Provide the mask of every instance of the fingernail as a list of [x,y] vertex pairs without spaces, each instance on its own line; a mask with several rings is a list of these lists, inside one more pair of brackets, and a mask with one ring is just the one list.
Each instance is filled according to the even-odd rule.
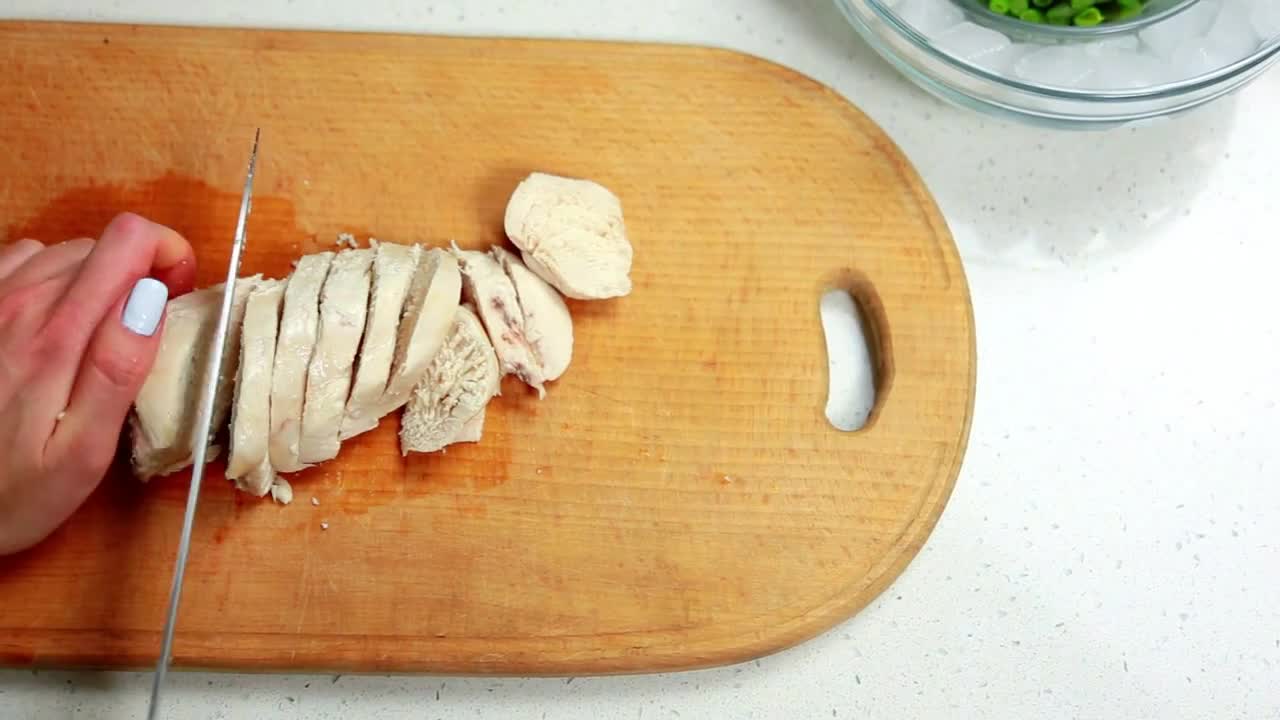
[[168,290],[165,284],[151,278],[145,278],[138,281],[133,287],[123,312],[122,323],[127,329],[138,335],[151,336],[159,325],[168,297]]

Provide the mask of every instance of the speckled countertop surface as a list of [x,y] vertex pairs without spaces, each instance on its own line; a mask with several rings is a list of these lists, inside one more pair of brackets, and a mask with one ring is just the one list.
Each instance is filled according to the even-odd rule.
[[[1280,303],[1280,141],[1273,130],[1280,113],[1280,70],[1269,73],[1244,92],[1193,115],[1140,131],[1092,135],[1054,133],[1001,124],[941,105],[910,85],[862,44],[826,0],[666,0],[644,3],[512,0],[433,2],[422,0],[227,0],[183,6],[165,1],[7,0],[0,16],[682,41],[738,48],[787,64],[836,88],[881,124],[917,166],[951,223],[966,264],[978,322],[979,386],[970,446],[954,496],[929,544],[897,583],[855,619],[796,649],[740,666],[686,674],[600,679],[548,680],[174,674],[170,686],[173,718],[787,718],[1280,718],[1280,324],[1275,319]],[[0,672],[0,718],[143,718],[150,674]]]

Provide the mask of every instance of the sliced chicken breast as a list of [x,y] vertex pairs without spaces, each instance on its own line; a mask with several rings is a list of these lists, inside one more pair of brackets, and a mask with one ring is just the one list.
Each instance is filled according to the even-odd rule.
[[513,284],[494,257],[484,252],[460,250],[455,244],[451,251],[457,259],[463,277],[462,288],[463,299],[475,307],[496,351],[503,374],[514,374],[537,391],[540,397],[545,395],[541,365],[535,357],[525,331],[523,315]]
[[417,265],[422,253],[421,246],[377,242],[373,262],[371,290],[366,324],[355,376],[342,423],[340,439],[345,440],[373,429],[386,412],[381,401],[386,390],[396,349],[398,327]]
[[165,322],[153,366],[136,399],[130,418],[132,441],[132,462],[134,474],[144,480],[173,472],[189,464],[192,450],[191,435],[196,409],[191,399],[199,382],[198,356],[203,357],[204,341],[211,337],[222,287],[216,286],[191,292],[170,300],[167,305]]
[[403,317],[400,323],[391,374],[382,401],[381,416],[405,406],[450,331],[461,299],[461,280],[457,259],[439,247],[424,251],[415,271]]
[[366,322],[371,282],[371,268],[374,252],[368,249],[342,251],[333,260],[321,294],[320,319],[315,348],[308,370],[300,440],[299,461],[308,465],[329,460],[337,456],[340,449],[339,435],[353,377],[354,363]]
[[481,408],[479,412],[461,426],[450,444],[457,443],[478,443],[482,438],[483,430],[485,419],[485,408]]
[[633,250],[626,233],[620,200],[611,191],[592,181],[533,172],[519,184],[509,200],[504,219],[505,233],[522,252],[522,256],[528,268],[550,283],[567,297],[579,299],[605,299],[629,294],[632,288],[630,277]]
[[319,297],[335,253],[327,251],[301,257],[287,282],[279,328],[272,382],[270,408],[271,415],[269,453],[270,462],[277,472],[292,473],[303,469],[307,466],[300,461],[300,442],[307,374],[315,347],[319,321]]
[[433,359],[421,381],[415,388],[402,416],[400,438],[402,454],[433,452],[461,439],[479,438],[484,419],[474,420],[498,392],[501,373],[496,353],[478,317],[467,305],[460,305],[456,311],[454,323],[443,345]]
[[557,380],[567,369],[571,360],[574,341],[572,317],[564,299],[556,289],[526,267],[516,255],[499,246],[493,246],[490,252],[510,280],[516,295],[522,315],[525,338],[540,366],[542,379],[546,381]]
[[[191,465],[195,446],[194,427],[198,414],[199,397],[210,365],[210,352],[220,312],[224,283],[178,296],[167,303],[164,327],[153,366],[136,399],[130,418],[132,441],[132,462],[134,473],[141,480],[172,473]],[[247,300],[262,277],[257,275],[236,280],[221,375],[216,391],[212,427],[216,432],[226,420],[238,364],[240,328]],[[206,451],[208,460],[216,458],[222,451],[211,436]]]
[[276,478],[268,456],[271,388],[280,312],[286,283],[282,280],[267,280],[258,285],[248,299],[240,334],[240,358],[232,404],[228,462],[226,476],[234,481],[238,489],[260,497],[268,492]]

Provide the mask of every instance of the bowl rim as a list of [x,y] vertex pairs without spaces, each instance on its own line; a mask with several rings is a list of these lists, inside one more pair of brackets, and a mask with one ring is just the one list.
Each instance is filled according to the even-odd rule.
[[[1219,83],[1270,59],[1280,53],[1280,34],[1264,42],[1252,53],[1230,64],[1207,73],[1182,80],[1142,88],[1113,90],[1071,88],[1026,82],[1020,79],[999,74],[944,51],[913,26],[902,20],[884,0],[860,0],[896,33],[936,59],[953,68],[1012,89],[1056,100],[1096,102],[1142,101],[1167,99],[1212,88]],[[835,0],[847,14],[855,11],[851,6],[854,0]]]
[[[1238,87],[1232,84],[1215,85],[1210,93],[1202,95],[1177,95],[1170,97],[1178,104],[1102,117],[1030,108],[994,98],[967,93],[914,67],[906,60],[882,47],[881,40],[869,31],[866,36],[868,42],[881,51],[889,63],[912,78],[929,92],[963,106],[997,116],[1024,122],[1031,122],[1055,128],[1087,129],[1112,127],[1157,120],[1181,113],[1234,92]],[[1265,61],[1244,71],[1241,76],[1264,71],[1271,63]]]

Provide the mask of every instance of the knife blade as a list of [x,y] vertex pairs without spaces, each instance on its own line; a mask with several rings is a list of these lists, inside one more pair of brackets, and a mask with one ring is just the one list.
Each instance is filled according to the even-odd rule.
[[246,240],[246,226],[252,203],[251,199],[260,132],[260,127],[255,133],[246,176],[217,325],[212,337],[207,374],[203,382],[196,425],[193,434],[193,468],[171,588],[161,650],[154,677],[147,718],[153,720],[158,717],[161,691],[172,655],[172,642],[191,539],[191,535],[207,458],[207,450],[213,434],[211,426],[216,394],[222,370],[222,357],[227,339],[241,253]]

